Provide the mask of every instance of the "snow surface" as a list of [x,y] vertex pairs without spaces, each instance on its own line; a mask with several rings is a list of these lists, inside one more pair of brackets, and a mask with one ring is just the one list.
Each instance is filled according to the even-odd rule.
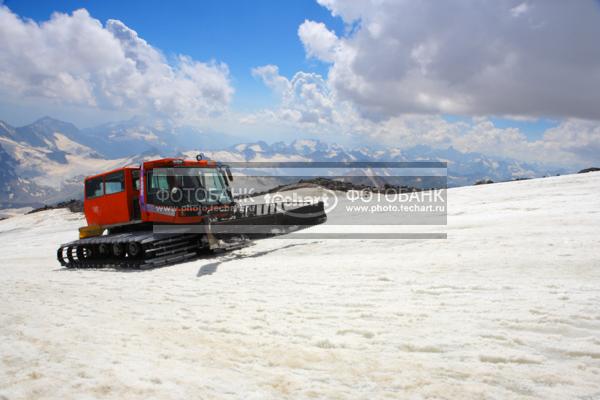
[[[74,239],[83,219],[80,215],[58,209],[15,217],[0,222],[0,399],[156,398],[178,399],[383,398],[555,398],[600,398],[600,172],[449,190],[448,240],[376,240],[268,239],[231,253],[150,271],[66,270],[59,267],[54,255],[58,244]],[[440,231],[440,227],[418,227],[422,230]]]
[[33,210],[33,207],[20,207],[16,208],[8,208],[0,209],[0,218],[8,218],[24,214]]

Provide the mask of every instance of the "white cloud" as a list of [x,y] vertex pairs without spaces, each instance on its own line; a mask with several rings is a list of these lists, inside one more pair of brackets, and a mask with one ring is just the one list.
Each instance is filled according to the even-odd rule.
[[259,78],[270,88],[276,92],[279,96],[285,96],[288,91],[289,93],[291,86],[289,80],[283,76],[279,75],[279,70],[277,66],[273,65],[266,65],[258,67],[252,69],[252,75]]
[[289,128],[307,135],[319,135],[326,140],[338,141],[342,138],[378,146],[406,148],[423,145],[439,148],[453,147],[461,152],[477,152],[492,156],[553,165],[576,166],[588,166],[600,163],[600,125],[594,121],[574,119],[567,119],[550,129],[538,140],[531,140],[518,128],[499,128],[487,117],[477,117],[451,122],[439,115],[415,114],[405,114],[374,120],[361,116],[352,103],[338,98],[326,79],[315,73],[298,72],[290,79],[280,75],[277,66],[269,65],[253,69],[254,75],[262,79],[280,98],[279,106],[242,117],[244,124],[268,126],[269,130]]
[[446,148],[451,146],[462,152],[476,152],[491,156],[552,165],[575,166],[581,167],[595,165],[600,162],[600,127],[597,122],[574,119],[568,119],[549,129],[537,140],[531,140],[517,127],[499,128],[487,117],[478,117],[466,121],[450,122],[439,116],[415,115],[405,115],[391,118],[374,126],[371,137],[371,141],[378,140],[391,146],[410,147],[417,145],[426,145],[436,148]]
[[326,28],[325,24],[307,20],[305,20],[303,24],[301,24],[298,30],[298,35],[304,46],[307,56],[318,58],[325,61],[333,62],[335,59],[335,51],[339,44],[336,34]]
[[109,110],[126,110],[132,113],[157,115],[171,118],[192,120],[225,111],[230,103],[233,93],[226,64],[214,62],[202,63],[180,55],[170,64],[156,48],[150,45],[120,21],[110,19],[104,26],[84,9],[74,11],[71,15],[56,13],[47,21],[39,24],[33,21],[21,19],[5,6],[0,6],[0,92],[4,98],[28,98],[43,101]]
[[518,17],[526,13],[529,9],[528,3],[524,2],[510,9],[511,14],[515,17]]
[[562,122],[559,126],[550,129],[545,133],[543,142],[546,149],[541,153],[541,157],[548,159],[552,159],[552,152],[558,153],[562,153],[562,161],[566,163],[576,164],[589,163],[585,166],[596,165],[600,162],[600,125],[594,121],[579,120],[573,119]]
[[[298,34],[308,56],[331,64],[327,78],[314,73],[298,72],[291,79],[281,76],[276,66],[271,65],[255,69],[254,74],[259,77],[281,97],[278,108],[264,111],[253,120],[271,120],[293,126],[299,131],[337,137],[348,136],[359,138],[365,143],[405,148],[422,145],[438,148],[453,147],[462,152],[475,152],[524,161],[569,166],[585,166],[600,163],[600,90],[600,50],[595,41],[600,35],[600,5],[588,0],[578,2],[497,0],[441,2],[432,0],[418,1],[377,0],[363,1],[337,0],[318,0],[335,15],[340,16],[350,27],[342,37],[338,37],[322,23],[307,21],[300,25]],[[494,125],[490,116],[501,116],[533,122],[540,117],[557,116],[561,122],[535,141],[517,128],[501,128]],[[458,114],[472,117],[456,122],[449,122],[442,114]]]
[[362,114],[374,119],[413,113],[545,117],[600,119],[600,48],[597,43],[600,32],[600,4],[595,0],[568,1],[548,0],[459,0],[450,2],[434,0],[412,1],[384,0],[318,0],[322,4],[354,28],[339,39],[322,24],[306,21],[299,28],[308,57],[316,57],[331,64],[328,79],[332,88],[339,97],[353,102]]
[[[383,143],[404,148],[422,144],[440,148],[448,147],[523,160],[586,166],[600,162],[600,126],[595,120],[600,119],[600,50],[595,41],[600,35],[599,6],[587,0],[577,2],[492,0],[444,2],[424,0],[418,2],[384,0],[358,1],[318,0],[353,27],[339,37],[322,23],[306,21],[299,26],[298,34],[308,56],[331,64],[328,76],[300,71],[290,77],[281,76],[276,65],[259,66],[251,72],[275,92],[281,101],[274,108],[241,115],[227,109],[233,96],[227,65],[215,62],[201,62],[179,55],[171,61],[120,21],[110,20],[104,25],[81,9],[70,15],[57,13],[43,24],[21,19],[4,6],[0,6],[0,94],[4,105],[12,98],[27,99],[29,107],[45,104],[84,106],[92,110],[116,110],[194,122],[225,132],[245,132],[251,135],[319,135],[335,143],[349,138],[369,144]],[[535,120],[539,115],[566,117],[539,140],[532,140],[516,128],[500,129],[489,120],[490,114]],[[450,122],[439,115],[449,113],[477,116],[462,122]]]
[[270,65],[253,68],[252,74],[259,78],[280,97],[280,105],[275,110],[266,110],[260,113],[261,117],[284,122],[297,124],[298,128],[314,132],[324,132],[328,131],[333,134],[348,133],[352,123],[358,116],[349,104],[337,100],[328,83],[320,74],[299,71],[290,79],[280,75],[277,66]]

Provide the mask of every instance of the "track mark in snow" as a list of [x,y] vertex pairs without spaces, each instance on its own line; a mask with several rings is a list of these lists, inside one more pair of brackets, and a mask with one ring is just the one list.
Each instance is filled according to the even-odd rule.
[[399,345],[399,349],[406,352],[415,353],[444,353],[443,349],[437,346],[433,345],[422,345],[422,346],[411,344],[404,344],[400,346]]
[[480,361],[487,363],[500,364],[542,364],[543,360],[525,357],[509,357],[511,358],[506,357],[490,355],[480,355],[479,357]]
[[321,340],[315,343],[315,346],[324,349],[333,349],[341,346],[337,345],[326,339],[325,340]]
[[345,329],[343,330],[339,330],[337,331],[337,335],[342,335],[353,334],[361,336],[367,339],[370,339],[374,337],[374,333],[364,330],[349,329]]

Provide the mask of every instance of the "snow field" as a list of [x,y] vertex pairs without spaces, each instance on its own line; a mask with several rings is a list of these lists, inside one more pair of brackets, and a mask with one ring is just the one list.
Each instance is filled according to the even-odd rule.
[[149,398],[263,399],[298,398],[370,399],[379,398],[539,398],[550,399],[600,397],[600,176],[599,172],[448,190],[448,227],[410,227],[417,231],[448,232],[447,240],[384,240],[266,239],[242,250],[151,271],[64,270],[55,261],[56,246],[75,238],[83,217],[64,210],[54,210],[0,220],[0,398],[14,399]]

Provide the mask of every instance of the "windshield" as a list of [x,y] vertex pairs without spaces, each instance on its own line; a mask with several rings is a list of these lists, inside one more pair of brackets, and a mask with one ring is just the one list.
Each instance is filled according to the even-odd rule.
[[158,204],[183,206],[192,205],[222,204],[231,203],[231,197],[228,185],[223,174],[219,169],[213,168],[187,167],[177,167],[173,168],[157,168],[149,171],[147,175],[147,188],[148,202],[151,204]]

